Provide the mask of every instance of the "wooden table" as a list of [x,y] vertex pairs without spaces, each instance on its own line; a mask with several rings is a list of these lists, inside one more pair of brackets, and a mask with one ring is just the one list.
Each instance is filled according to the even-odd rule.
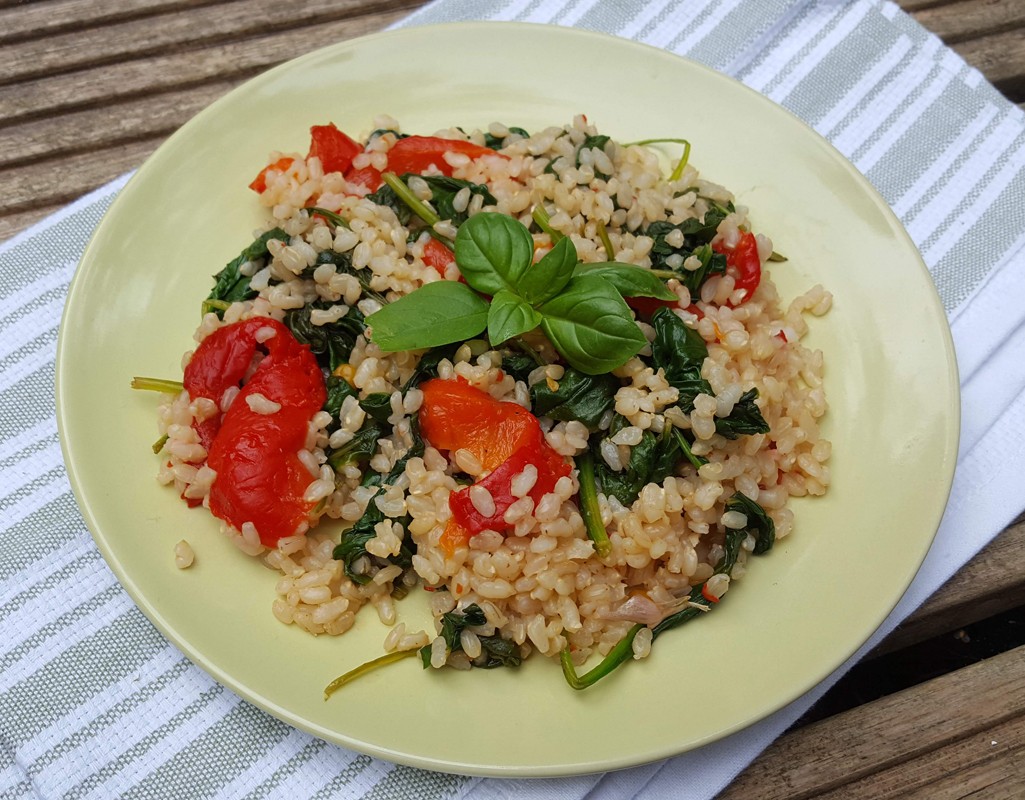
[[[377,31],[422,5],[416,0],[312,0],[284,4],[277,0],[112,0],[98,3],[91,0],[0,0],[0,225],[1,242],[74,199],[137,166],[180,125],[221,95],[259,72],[320,45]],[[824,699],[803,722],[775,743],[721,795],[724,800],[788,798],[1025,798],[1025,517],[1019,517]],[[1025,3],[1020,0],[901,0],[901,5],[978,68],[1013,102],[1025,101]],[[971,648],[980,639],[996,643],[982,655]]]

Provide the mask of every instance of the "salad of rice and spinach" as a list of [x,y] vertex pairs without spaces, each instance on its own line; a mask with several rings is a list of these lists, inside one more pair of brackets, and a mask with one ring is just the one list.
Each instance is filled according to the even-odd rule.
[[[533,653],[559,659],[569,685],[583,689],[629,660],[647,657],[659,635],[713,609],[755,558],[792,531],[791,496],[822,495],[828,488],[830,445],[818,428],[826,409],[822,354],[802,346],[807,314],[824,315],[832,297],[818,285],[784,306],[765,266],[783,260],[725,189],[698,176],[685,140],[614,141],[580,116],[570,124],[532,132],[502,125],[408,136],[396,120],[382,116],[358,142],[331,124],[313,126],[309,154],[275,153],[250,185],[268,220],[250,243],[216,275],[191,351],[184,356],[182,382],[137,378],[134,386],[166,392],[159,410],[159,478],[192,506],[205,506],[238,548],[280,573],[271,610],[278,620],[314,634],[343,635],[367,604],[387,627],[381,657],[339,679],[329,691],[371,667],[415,655],[428,667],[515,667]],[[434,630],[407,629],[400,610],[404,595],[427,590]],[[178,566],[191,564],[191,549],[180,543]]]

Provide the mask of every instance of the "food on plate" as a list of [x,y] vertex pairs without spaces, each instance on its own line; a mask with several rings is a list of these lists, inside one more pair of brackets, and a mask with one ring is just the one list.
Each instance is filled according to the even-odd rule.
[[[249,184],[268,221],[214,279],[192,351],[183,358],[183,382],[137,379],[136,386],[167,392],[159,411],[159,477],[192,506],[205,506],[239,548],[280,573],[271,610],[277,619],[315,634],[342,635],[367,604],[387,627],[383,656],[342,677],[330,690],[371,668],[413,655],[430,667],[513,667],[534,653],[559,659],[569,685],[584,689],[630,659],[645,658],[659,635],[717,606],[750,564],[794,528],[788,497],[824,494],[829,484],[830,443],[819,432],[826,403],[822,354],[804,346],[808,315],[826,314],[832,297],[819,285],[783,306],[766,266],[783,260],[727,190],[700,177],[682,140],[615,141],[580,116],[569,124],[532,131],[497,124],[467,133],[461,128],[408,136],[392,118],[377,118],[371,133],[354,139],[331,124],[313,126],[308,153],[274,153]],[[407,630],[398,601],[412,591],[428,591],[435,629]]]

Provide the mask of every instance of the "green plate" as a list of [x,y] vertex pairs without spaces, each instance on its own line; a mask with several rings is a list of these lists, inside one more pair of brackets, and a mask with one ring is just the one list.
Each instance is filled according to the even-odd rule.
[[[58,417],[68,472],[82,512],[104,557],[135,602],[172,643],[221,683],[268,712],[327,741],[393,761],[442,771],[507,776],[564,775],[627,767],[696,748],[761,719],[810,689],[852,654],[884,620],[913,578],[936,532],[952,480],[959,423],[958,383],[950,334],[934,286],[913,244],[883,200],[844,158],[803,123],[729,77],[656,49],[579,30],[498,23],[470,23],[394,31],[331,46],[269,71],[212,105],[170,138],[124,188],[99,227],[74,278],[62,323],[58,357]],[[204,510],[192,510],[154,480],[155,395],[129,390],[132,375],[177,377],[213,275],[248,242],[262,214],[247,185],[274,149],[306,151],[309,125],[333,121],[343,130],[362,131],[383,111],[414,133],[500,121],[532,129],[567,122],[579,112],[620,142],[652,137],[687,137],[701,174],[730,188],[789,261],[772,269],[785,299],[821,282],[836,296],[830,315],[813,321],[809,344],[826,352],[829,413],[823,431],[833,442],[833,485],[826,498],[793,502],[797,530],[749,572],[712,616],[660,639],[651,655],[583,693],[567,688],[556,662],[534,657],[520,670],[426,673],[410,659],[368,676],[325,703],[321,690],[333,677],[379,654],[386,631],[369,608],[342,638],[314,637],[275,621],[270,610],[277,575],[233,548]],[[400,618],[417,627],[427,621],[422,592],[400,603]],[[186,572],[174,568],[173,545],[184,536],[193,544],[198,562]]]

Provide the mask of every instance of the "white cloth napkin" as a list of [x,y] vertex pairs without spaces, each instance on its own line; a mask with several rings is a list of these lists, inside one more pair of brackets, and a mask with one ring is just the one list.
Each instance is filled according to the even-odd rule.
[[125,179],[116,181],[0,246],[0,743],[0,797],[37,799],[130,797],[375,798],[711,798],[805,711],[842,673],[949,578],[1025,506],[1025,360],[1025,249],[1025,118],[977,73],[891,3],[826,0],[665,0],[632,3],[613,0],[436,0],[401,25],[484,18],[578,26],[628,37],[694,58],[744,81],[807,121],[849,157],[891,203],[925,257],[949,316],[960,363],[964,421],[957,472],[946,516],[927,561],[898,607],[864,649],[820,686],[775,715],[725,740],[670,760],[616,773],[555,780],[494,780],[445,775],[396,766],[335,747],[290,728],[239,699],[182,657],[150,625],[110,574],[84,526],[63,471],[54,417],[53,385],[56,326],[70,279],[89,236]]

